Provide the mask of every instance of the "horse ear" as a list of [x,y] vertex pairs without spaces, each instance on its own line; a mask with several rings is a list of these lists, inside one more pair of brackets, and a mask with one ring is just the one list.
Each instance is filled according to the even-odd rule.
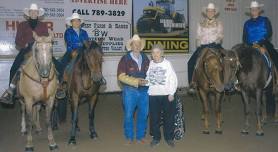
[[85,49],[89,49],[91,45],[91,41],[85,41],[83,42],[85,47],[87,48]]
[[106,38],[100,38],[97,42],[98,45],[101,46],[102,46],[102,44],[105,39]]

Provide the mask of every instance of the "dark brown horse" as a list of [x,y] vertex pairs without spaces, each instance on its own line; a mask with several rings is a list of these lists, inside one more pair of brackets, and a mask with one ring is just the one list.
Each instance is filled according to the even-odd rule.
[[69,144],[76,144],[76,132],[78,128],[78,109],[79,105],[85,101],[89,102],[89,127],[90,137],[93,139],[97,138],[97,134],[95,128],[94,119],[94,115],[95,107],[97,102],[98,94],[99,89],[103,78],[102,73],[102,64],[103,58],[102,60],[103,53],[100,45],[94,41],[87,43],[87,49],[80,52],[78,56],[75,60],[72,65],[72,69],[69,73],[67,81],[68,97],[71,105],[72,119],[72,126],[70,134]]
[[227,52],[226,55],[225,64],[224,62],[227,77],[230,77],[231,83],[235,83],[233,81],[237,80],[239,81],[238,85],[240,89],[243,98],[244,108],[245,121],[243,129],[241,131],[242,134],[248,134],[250,126],[249,124],[250,108],[249,104],[251,99],[255,99],[256,103],[256,117],[257,121],[256,126],[257,126],[256,133],[257,136],[261,136],[265,134],[264,133],[262,127],[262,111],[266,109],[263,106],[263,95],[264,87],[265,89],[269,83],[271,85],[270,77],[270,73],[267,65],[266,65],[261,53],[256,49],[243,44],[238,44],[232,48],[232,51]]
[[202,132],[205,134],[209,134],[209,119],[208,121],[209,113],[209,99],[213,99],[210,97],[214,97],[215,104],[216,122],[216,128],[215,133],[220,134],[222,134],[221,121],[222,123],[221,112],[221,104],[224,92],[224,86],[223,69],[221,61],[222,57],[220,51],[218,50],[208,48],[204,48],[199,58],[195,71],[195,79],[197,86],[197,91],[201,99],[203,108],[203,113],[202,117],[204,120],[204,129]]

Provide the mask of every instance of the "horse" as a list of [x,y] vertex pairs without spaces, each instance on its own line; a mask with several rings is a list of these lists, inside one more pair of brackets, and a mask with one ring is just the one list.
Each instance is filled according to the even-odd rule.
[[76,144],[76,132],[79,128],[78,127],[78,109],[79,105],[85,101],[89,102],[89,134],[92,139],[96,139],[98,137],[97,133],[95,129],[94,118],[95,114],[94,114],[98,96],[99,89],[101,85],[101,81],[103,80],[102,71],[103,54],[101,45],[94,41],[86,43],[86,49],[80,52],[76,59],[73,61],[72,66],[70,71],[66,70],[64,76],[67,80],[66,85],[67,90],[67,94],[71,107],[71,111],[72,115],[71,120],[71,127],[70,138],[68,142],[70,144]]
[[34,151],[34,147],[32,141],[32,131],[33,121],[37,121],[35,123],[37,128],[37,132],[41,130],[39,122],[39,105],[43,104],[46,108],[46,123],[48,131],[48,136],[49,146],[50,150],[56,150],[58,147],[54,139],[52,130],[51,125],[50,117],[54,102],[54,100],[57,88],[57,80],[55,68],[54,64],[52,62],[52,47],[53,33],[49,32],[49,36],[44,36],[40,37],[33,31],[33,36],[35,40],[32,49],[32,56],[28,58],[25,64],[21,67],[21,71],[19,79],[17,86],[17,95],[21,103],[22,113],[22,132],[26,132],[25,114],[27,119],[27,143],[25,149],[26,152],[30,152]]
[[222,62],[222,57],[224,50],[219,51],[219,50],[214,49],[210,48],[204,48],[199,58],[196,66],[194,78],[196,82],[197,92],[202,102],[203,111],[202,118],[204,121],[204,130],[201,132],[204,134],[209,134],[209,119],[208,121],[209,113],[209,100],[213,98],[210,97],[214,97],[215,104],[216,120],[216,128],[215,133],[218,134],[222,134],[221,105],[224,93],[224,83]]
[[255,48],[248,46],[244,44],[236,44],[232,49],[232,50],[227,52],[225,58],[224,62],[224,66],[226,71],[226,75],[230,80],[230,84],[234,84],[235,81],[238,80],[238,85],[243,99],[245,122],[243,128],[241,131],[242,134],[247,135],[249,132],[250,124],[249,126],[250,106],[250,100],[255,98],[256,104],[256,136],[263,136],[264,134],[262,126],[263,115],[263,105],[265,105],[263,102],[263,97],[264,89],[270,85],[272,85],[272,76],[269,67],[266,63],[260,51]]

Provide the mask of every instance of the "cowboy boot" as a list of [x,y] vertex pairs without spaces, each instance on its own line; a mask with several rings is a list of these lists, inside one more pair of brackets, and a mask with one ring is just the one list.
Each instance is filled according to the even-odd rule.
[[58,86],[56,94],[56,98],[59,99],[64,99],[66,97],[66,93],[65,88],[66,82],[63,81],[59,83]]
[[15,89],[16,88],[15,85],[11,84],[10,84],[9,88],[6,90],[5,91],[2,95],[0,99],[0,102],[3,103],[8,104],[12,104],[10,105],[14,104],[14,100],[13,100]]
[[196,73],[195,75],[195,71],[194,69],[193,74],[191,84],[189,85],[188,92],[190,95],[194,95],[196,92],[196,90],[195,90],[197,86],[195,79],[197,79],[195,77]]
[[7,104],[14,104],[14,100],[13,100],[16,88],[17,82],[19,80],[20,74],[20,70],[18,70],[12,80],[10,84],[8,89],[6,90],[5,91],[2,95],[0,99],[0,102]]

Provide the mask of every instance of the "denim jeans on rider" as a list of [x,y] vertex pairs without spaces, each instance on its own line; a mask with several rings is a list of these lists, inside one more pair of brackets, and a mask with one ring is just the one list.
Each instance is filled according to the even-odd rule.
[[[148,92],[147,94],[148,88],[146,87],[142,87],[136,88],[128,86],[124,86],[122,94],[123,98],[124,118],[124,133],[127,140],[133,141],[134,139],[134,118],[137,118],[136,123],[136,140],[141,140],[145,137],[146,133],[147,124],[147,120],[149,109],[149,99]],[[136,117],[134,117],[135,111],[136,109],[137,111]]]

